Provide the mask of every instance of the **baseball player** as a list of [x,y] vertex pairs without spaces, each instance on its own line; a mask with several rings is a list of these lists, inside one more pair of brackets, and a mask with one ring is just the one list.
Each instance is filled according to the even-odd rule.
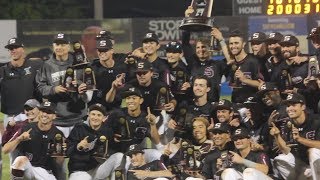
[[[220,178],[227,180],[247,179],[251,179],[272,180],[267,174],[269,171],[269,166],[270,162],[266,154],[262,152],[256,152],[251,150],[250,139],[249,132],[244,128],[236,129],[232,136],[232,139],[237,150],[237,152],[229,151],[232,155],[232,160],[233,164],[232,168],[228,168],[223,171]],[[217,168],[221,167],[222,163],[221,159],[217,159]]]
[[[286,143],[280,135],[280,131],[273,123],[273,127],[270,131],[270,134],[273,135],[282,153],[274,159],[274,166],[279,172],[283,178],[288,179],[300,175],[304,178],[311,177],[311,173],[313,179],[319,179],[320,176],[317,170],[320,164],[320,152],[319,148],[320,142],[320,137],[319,133],[320,127],[320,121],[318,116],[314,114],[307,112],[306,109],[305,100],[303,96],[299,94],[293,93],[294,94],[289,94],[284,102],[287,106],[287,113],[290,118],[291,125],[286,126],[292,133],[292,142],[298,145],[293,147]],[[310,165],[310,169],[308,168]]]
[[171,172],[170,172],[160,160],[156,160],[148,163],[147,164],[145,160],[143,148],[142,147],[136,144],[132,144],[129,148],[128,152],[125,154],[131,158],[131,162],[127,175],[127,179],[134,180],[142,179],[149,180],[149,179],[164,180],[168,178],[160,178],[163,177],[171,177],[173,176]]
[[56,117],[55,110],[55,104],[49,102],[45,102],[40,105],[39,109],[40,111],[39,115],[38,122],[31,123],[27,125],[23,128],[23,132],[20,136],[13,140],[7,143],[10,147],[10,151],[17,148],[20,154],[14,161],[11,167],[12,169],[11,174],[13,179],[17,180],[21,179],[54,180],[58,179],[53,175],[59,172],[56,165],[58,163],[61,168],[64,158],[62,157],[58,157],[54,158],[48,155],[48,143],[54,140],[55,136],[59,133],[63,137],[63,133],[54,126],[53,125],[53,121]]
[[[117,145],[112,145],[113,133],[112,129],[108,127],[103,125],[103,120],[105,119],[106,111],[104,107],[100,104],[94,104],[89,107],[88,123],[83,123],[76,125],[74,129],[71,132],[68,138],[69,142],[67,153],[70,158],[68,166],[70,174],[69,180],[79,180],[77,179],[88,180],[95,179],[100,180],[105,179],[111,175],[111,179],[114,179],[114,170],[119,166],[120,166],[123,155],[122,153],[117,153],[111,148]],[[107,154],[108,157],[100,157],[107,158],[100,163],[95,159],[94,154],[99,151],[100,148],[106,148]]]

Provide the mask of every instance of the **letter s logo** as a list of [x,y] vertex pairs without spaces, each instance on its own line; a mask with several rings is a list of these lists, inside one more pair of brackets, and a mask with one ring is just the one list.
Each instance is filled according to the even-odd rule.
[[57,35],[57,38],[62,39],[64,38],[64,34],[60,33]]
[[102,40],[101,42],[100,40],[100,46],[102,47],[106,46],[106,40]]
[[137,68],[139,69],[143,69],[144,68],[144,64],[145,63],[142,62],[138,63]]

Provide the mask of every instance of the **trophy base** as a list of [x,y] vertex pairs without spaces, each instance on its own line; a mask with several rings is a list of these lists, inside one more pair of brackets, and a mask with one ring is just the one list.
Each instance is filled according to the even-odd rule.
[[50,157],[68,157],[66,155],[62,154],[51,154]]
[[152,110],[159,111],[165,110],[165,108],[157,107],[156,107]]
[[208,17],[200,17],[202,18],[196,17],[187,17],[183,19],[181,24],[179,28],[179,29],[184,30],[195,32],[207,31],[211,31],[213,23],[213,19]]
[[120,139],[120,142],[127,142],[132,141],[132,139]]
[[76,69],[82,69],[88,65],[90,63],[88,62],[82,62],[84,63],[74,64],[71,66],[74,67]]
[[184,95],[186,94],[186,92],[180,91],[176,91],[171,93],[175,94]]

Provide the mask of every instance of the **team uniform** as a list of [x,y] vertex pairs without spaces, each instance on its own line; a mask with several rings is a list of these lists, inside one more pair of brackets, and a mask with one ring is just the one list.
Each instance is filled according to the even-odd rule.
[[[119,166],[120,166],[123,155],[122,153],[118,153],[112,148],[117,146],[113,141],[113,133],[112,129],[102,125],[98,130],[92,129],[87,123],[82,123],[75,126],[75,127],[71,132],[68,138],[68,148],[67,153],[70,158],[68,166],[70,177],[69,179],[105,179],[112,174],[113,171]],[[99,143],[104,143],[100,141],[101,137],[105,137],[108,142],[108,158],[103,163],[99,163],[94,157],[93,155],[97,150]],[[91,144],[89,149],[79,150],[76,145],[87,136],[89,136],[87,141]]]
[[[16,67],[12,66],[10,62],[0,68],[0,76],[1,98],[1,112],[9,116],[14,116],[20,114],[23,110],[24,103],[29,99],[37,97],[36,91],[35,79],[37,72],[41,67],[43,63],[42,61],[26,59],[24,63],[21,67]],[[5,127],[8,122],[6,117],[5,119]]]
[[223,149],[221,149],[215,148],[209,152],[206,156],[204,160],[203,166],[201,172],[203,173],[201,173],[205,178],[210,179],[218,178],[219,176],[220,175],[216,174],[219,169],[217,169],[216,165],[218,157],[219,158],[221,158],[221,154],[223,153],[227,153],[229,151],[234,151],[235,148],[233,143],[234,142],[230,141],[229,142],[228,141]]
[[135,117],[130,116],[128,113],[126,108],[116,110],[112,112],[109,116],[107,122],[106,120],[106,125],[112,128],[113,129],[115,134],[119,134],[124,135],[122,131],[123,126],[120,122],[120,119],[123,118],[127,121],[129,129],[130,132],[129,132],[131,140],[129,141],[121,141],[121,142],[117,144],[117,151],[123,152],[123,153],[127,151],[128,147],[133,144],[140,144],[143,140],[146,137],[150,137],[150,126],[146,119],[147,114],[143,111],[139,116]]
[[[238,68],[239,69],[243,72],[246,78],[253,80],[263,79],[263,77],[261,73],[260,73],[258,61],[254,56],[248,54],[242,61],[238,62],[236,62],[234,67],[232,67],[231,77],[234,77],[235,72]],[[257,88],[249,86],[244,83],[241,83],[241,87],[239,88],[234,88],[232,93],[232,97],[231,98],[233,103],[243,103],[249,97],[250,97],[257,92]],[[230,83],[235,83],[233,78],[231,78]]]
[[163,59],[159,57],[157,57],[157,59],[151,62],[153,69],[153,74],[152,78],[155,79],[159,80],[167,84],[168,84],[169,71],[169,67],[165,59]]
[[167,98],[168,98],[170,102],[174,97],[170,90],[169,89],[167,84],[161,81],[154,79],[152,79],[151,84],[148,86],[147,87],[139,85],[138,80],[133,80],[127,83],[123,90],[126,90],[130,88],[131,87],[135,87],[140,90],[144,99],[141,109],[145,111],[147,110],[147,107],[150,107],[151,111],[157,115],[159,114],[154,110],[155,106],[157,103],[157,97],[159,92],[161,88],[165,88],[167,93],[166,99]]
[[[281,154],[274,159],[274,165],[279,171],[282,177],[287,178],[293,177],[297,175],[303,174],[305,169],[310,165],[312,173],[315,174],[318,168],[319,158],[320,160],[319,150],[315,148],[310,148],[298,143],[291,138],[291,142],[295,142],[297,146],[291,148],[291,152],[287,155]],[[314,114],[307,114],[305,122],[299,126],[295,124],[291,121],[294,126],[299,129],[299,135],[304,138],[311,140],[315,140],[320,141],[320,120],[318,116]],[[287,132],[291,133],[291,131],[286,125],[285,127]],[[317,174],[314,178],[319,176]],[[298,166],[300,168],[294,168]],[[293,174],[293,172],[297,172]]]
[[180,77],[177,76],[181,76],[179,75],[183,73],[184,74],[183,76],[185,77],[181,77],[186,81],[184,82],[189,82],[190,80],[189,74],[187,70],[187,67],[181,60],[177,63],[179,64],[175,67],[169,67],[170,73],[170,89],[178,103],[179,103],[185,100],[190,100],[190,96],[191,92],[187,90],[183,93],[186,93],[184,94],[179,93],[181,92],[178,85],[179,78],[182,78]]
[[[262,180],[263,179],[271,180],[272,179],[260,171],[253,168],[248,168],[244,165],[237,164],[233,164],[232,167],[225,170],[224,171],[222,177],[222,179],[228,180],[235,179],[245,179],[250,177],[252,178],[253,177],[258,178]],[[270,166],[270,161],[267,155],[263,152],[258,152],[250,151],[248,155],[245,158],[245,159],[256,163],[263,164]]]
[[[129,170],[139,170],[154,171],[167,170],[167,169],[163,163],[159,160],[155,160],[155,161],[150,162],[142,166],[138,167],[129,167]],[[139,180],[134,174],[133,172],[128,171],[127,175],[127,179],[130,180]],[[152,180],[155,178],[150,178],[146,177],[148,178],[144,178],[144,180]]]
[[[22,131],[23,133],[31,128],[30,135],[31,140],[21,142],[17,147],[20,156],[17,157],[16,160],[24,156],[28,158],[29,162],[27,164],[24,168],[24,177],[28,179],[34,179],[45,180],[43,179],[50,180],[54,180],[57,178],[53,175],[59,170],[56,163],[54,158],[50,157],[48,154],[48,143],[54,141],[55,135],[59,134],[63,136],[63,133],[54,126],[52,126],[50,130],[46,131],[41,131],[38,127],[37,123],[30,123],[25,126]],[[12,165],[13,169],[15,166],[15,160]]]
[[88,103],[91,104],[89,105],[99,103],[104,105],[107,109],[111,109],[115,107],[120,105],[121,101],[122,100],[118,98],[112,103],[106,103],[105,99],[106,97],[106,93],[111,89],[112,83],[117,77],[118,76],[122,74],[127,72],[126,65],[123,60],[123,57],[119,56],[113,56],[114,60],[114,66],[109,68],[102,66],[98,59],[94,60],[91,65],[92,68],[94,72],[96,80],[96,86],[97,90],[93,92],[92,100]]
[[190,74],[191,77],[202,75],[206,76],[210,81],[211,85],[211,90],[209,93],[208,98],[210,102],[215,102],[219,100],[220,94],[220,89],[221,79],[223,75],[227,75],[227,73],[229,69],[227,65],[226,60],[218,60],[214,61],[210,59],[209,59],[205,61],[200,61],[199,59],[194,52],[194,51],[189,42],[190,40],[190,32],[188,32],[184,31],[182,35],[182,42],[183,52],[185,57],[187,61],[188,67]]

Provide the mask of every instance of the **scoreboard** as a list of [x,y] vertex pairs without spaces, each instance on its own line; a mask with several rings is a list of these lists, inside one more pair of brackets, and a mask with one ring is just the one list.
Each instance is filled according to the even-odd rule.
[[266,0],[267,4],[266,13],[266,15],[297,15],[304,14],[302,15],[313,14],[319,14],[320,16],[320,0]]
[[237,16],[248,15],[271,15],[269,16],[276,15],[306,15],[310,14],[315,15],[319,15],[320,17],[320,0],[233,0],[233,15]]

